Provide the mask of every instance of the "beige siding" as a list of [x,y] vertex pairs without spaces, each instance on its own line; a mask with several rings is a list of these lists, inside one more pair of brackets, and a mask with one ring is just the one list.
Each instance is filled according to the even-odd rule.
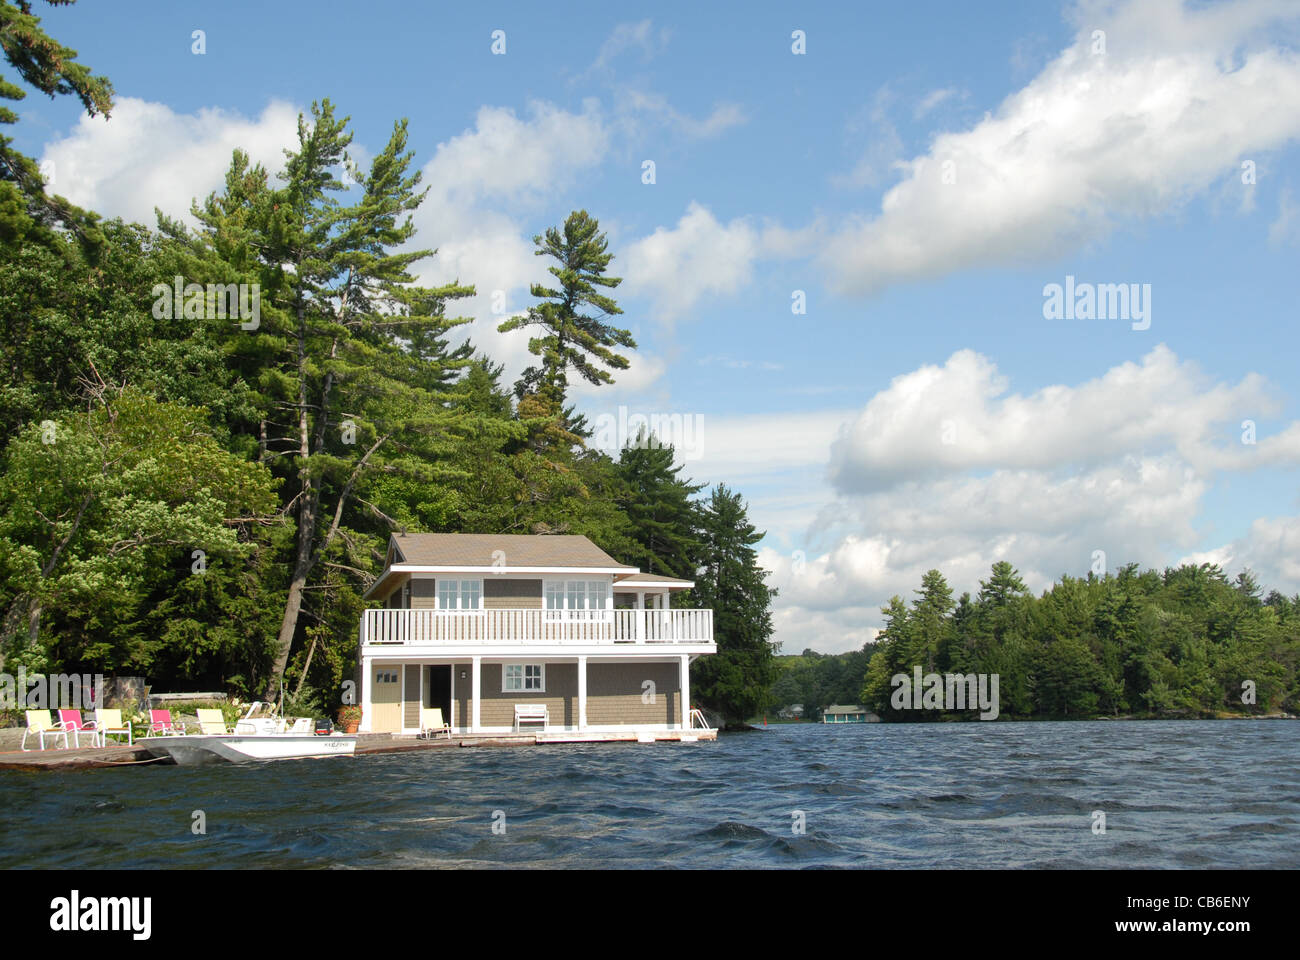
[[[587,686],[587,722],[591,725],[630,724],[679,724],[681,719],[680,700],[679,665],[675,662],[665,663],[635,663],[623,664],[589,663]],[[642,703],[645,681],[654,682],[654,703]]]
[[482,665],[482,690],[480,708],[480,722],[483,727],[511,727],[514,722],[514,704],[543,704],[547,705],[550,724],[557,726],[577,726],[577,663],[547,663],[545,670],[545,693],[534,693],[519,691],[502,692],[502,663],[484,663]]
[[414,577],[411,582],[412,588],[410,605],[412,609],[434,609],[436,602],[436,581],[432,578]]
[[519,608],[526,609],[540,609],[543,604],[543,583],[541,579],[534,580],[502,579],[489,576],[484,578],[483,587],[483,603],[485,609]]

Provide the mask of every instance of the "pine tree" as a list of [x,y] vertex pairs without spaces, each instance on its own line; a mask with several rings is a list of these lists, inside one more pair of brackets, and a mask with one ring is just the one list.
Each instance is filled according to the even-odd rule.
[[771,602],[777,592],[766,585],[767,572],[759,567],[753,545],[764,537],[747,519],[747,509],[740,495],[721,485],[713,489],[702,516],[702,568],[696,579],[696,592],[701,607],[713,609],[717,654],[699,659],[692,666],[692,693],[699,701],[723,714],[729,724],[741,723],[765,705],[768,689],[776,674],[772,635]]
[[[209,254],[231,266],[257,269],[262,288],[261,326],[244,335],[231,325],[236,351],[263,392],[263,421],[259,427],[264,457],[286,477],[287,509],[297,523],[292,569],[267,695],[273,698],[282,682],[298,627],[308,580],[342,537],[348,555],[333,558],[333,565],[363,572],[372,559],[364,544],[346,533],[351,508],[377,469],[426,483],[455,471],[438,465],[466,424],[441,396],[452,378],[447,374],[469,364],[469,355],[446,347],[445,332],[468,319],[447,316],[446,304],[473,293],[473,288],[453,283],[436,289],[414,287],[409,269],[433,252],[405,248],[415,231],[410,215],[423,199],[419,172],[411,172],[405,120],[396,124],[388,142],[363,177],[346,154],[352,136],[328,100],[312,105],[310,120],[300,116],[298,149],[287,153],[282,187],[271,188],[264,173],[236,154],[223,196],[210,198],[198,213]],[[346,188],[334,171],[346,168],[360,184],[360,199],[345,207],[334,196]],[[369,500],[367,513],[391,523],[389,515]]]
[[527,368],[515,388],[520,398],[533,394],[543,401],[543,410],[553,415],[563,412],[568,390],[568,372],[571,368],[590,384],[608,384],[614,381],[608,369],[627,370],[629,360],[611,349],[618,346],[635,349],[636,344],[629,331],[615,327],[605,319],[623,313],[615,301],[597,288],[616,288],[623,279],[604,275],[613,256],[607,252],[607,237],[599,231],[599,223],[584,210],[571,213],[561,231],[553,227],[534,239],[537,256],[548,256],[559,262],[547,268],[558,282],[558,288],[533,283],[530,293],[543,302],[531,307],[525,315],[509,319],[498,325],[501,332],[537,327],[541,334],[531,339],[528,348],[541,364]]
[[[80,240],[83,254],[94,260],[103,241],[97,215],[78,208],[63,197],[47,193],[47,182],[34,160],[12,148],[12,138],[0,134],[0,247],[31,242],[59,250],[56,227],[67,229]],[[32,2],[0,0],[0,45],[6,60],[24,82],[49,96],[72,95],[79,99],[90,118],[101,114],[107,119],[113,105],[113,87],[106,77],[93,75],[90,68],[77,60],[77,52],[62,45],[42,30],[40,18],[32,14]],[[0,101],[24,100],[26,92],[0,75]],[[0,104],[0,124],[16,124],[19,115]],[[53,6],[68,6],[76,0],[47,0]]]
[[696,532],[699,523],[698,510],[692,498],[703,486],[679,478],[682,466],[674,466],[674,449],[643,432],[621,450],[617,473],[623,484],[619,498],[631,522],[636,548],[627,559],[647,572],[687,579],[693,579],[701,545]]

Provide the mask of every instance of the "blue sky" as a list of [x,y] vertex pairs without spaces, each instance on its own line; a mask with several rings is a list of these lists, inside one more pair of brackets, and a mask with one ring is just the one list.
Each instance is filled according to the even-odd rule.
[[[582,206],[609,231],[626,319],[641,348],[619,385],[578,395],[590,416],[627,411],[700,417],[701,443],[685,470],[701,482],[725,482],[747,494],[780,595],[775,622],[786,649],[852,650],[873,635],[890,594],[910,595],[924,569],[942,568],[958,590],[973,589],[995,559],[1011,559],[1037,589],[1062,573],[1085,574],[1101,550],[1110,569],[1130,560],[1160,566],[1192,558],[1254,568],[1267,585],[1300,591],[1300,397],[1295,386],[1300,179],[1294,174],[1300,125],[1299,7],[1281,2],[1005,3],[989,8],[940,3],[872,5],[662,4],[642,16],[601,5],[502,5],[492,12],[419,4],[131,4],[86,1],[42,14],[49,30],[116,85],[119,101],[111,121],[83,119],[72,101],[28,96],[17,143],[51,165],[56,191],[105,213],[149,222],[155,204],[176,215],[217,184],[236,144],[275,170],[298,111],[325,96],[352,118],[361,159],[382,146],[394,120],[404,116],[431,195],[417,219],[420,245],[440,247],[424,278],[476,283],[474,341],[516,371],[525,363],[524,338],[496,335],[491,291],[519,310],[544,263],[531,257],[531,236]],[[1127,319],[1045,320],[1043,288],[1068,276],[1094,283],[1151,285],[1151,327],[1139,331]],[[493,30],[505,30],[506,54],[491,53]],[[1242,420],[1255,421],[1256,443],[1242,443]],[[807,313],[791,313],[793,291],[804,291]],[[805,31],[806,54],[792,52],[793,31]],[[193,54],[193,30],[204,30],[205,54]],[[643,161],[655,161],[655,183],[642,183]]]

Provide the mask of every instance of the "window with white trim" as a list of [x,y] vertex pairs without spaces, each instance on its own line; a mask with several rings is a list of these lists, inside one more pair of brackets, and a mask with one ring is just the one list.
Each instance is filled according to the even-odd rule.
[[437,579],[437,610],[482,610],[482,581],[478,579],[467,579],[463,580],[441,578]]
[[503,669],[503,692],[545,692],[545,664],[504,664]]
[[548,619],[598,619],[609,607],[610,585],[607,581],[589,580],[545,580],[544,585],[544,605]]

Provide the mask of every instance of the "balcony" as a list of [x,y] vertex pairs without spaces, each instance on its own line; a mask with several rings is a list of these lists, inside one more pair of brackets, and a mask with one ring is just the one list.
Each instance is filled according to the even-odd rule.
[[712,609],[561,611],[534,609],[499,609],[468,611],[449,611],[425,609],[367,609],[362,614],[360,639],[362,645],[436,646],[537,644],[609,645],[626,644],[713,644]]

